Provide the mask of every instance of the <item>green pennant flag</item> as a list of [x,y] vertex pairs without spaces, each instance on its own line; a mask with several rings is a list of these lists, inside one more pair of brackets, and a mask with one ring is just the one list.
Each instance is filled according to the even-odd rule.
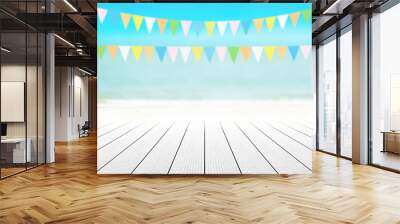
[[311,19],[312,14],[312,10],[311,9],[307,9],[303,11],[303,17],[306,22],[309,21],[310,17]]
[[230,47],[228,48],[230,56],[233,62],[235,62],[238,54],[239,48],[240,47]]
[[106,47],[104,46],[99,45],[97,48],[97,51],[100,58],[102,58],[104,54]]
[[180,23],[179,20],[170,20],[169,23],[170,21],[170,26],[172,34],[175,35]]

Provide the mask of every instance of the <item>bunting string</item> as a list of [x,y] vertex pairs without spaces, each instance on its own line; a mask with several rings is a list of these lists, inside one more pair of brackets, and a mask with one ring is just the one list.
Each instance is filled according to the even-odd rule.
[[205,60],[211,62],[214,60],[224,63],[228,57],[233,63],[235,63],[240,54],[244,63],[248,62],[252,58],[257,62],[261,62],[263,58],[270,62],[276,58],[281,61],[285,60],[288,54],[293,61],[298,59],[300,53],[304,59],[307,60],[311,51],[311,45],[279,46],[216,46],[218,47],[210,46],[133,46],[98,45],[98,57],[101,58],[107,53],[112,60],[116,58],[119,52],[121,58],[125,61],[129,60],[130,54],[132,59],[138,62],[144,59],[149,60],[154,60],[156,57],[160,62],[164,62],[167,55],[171,62],[175,62],[179,59],[186,63],[192,58],[193,61],[198,62]]
[[[278,22],[280,29],[284,30],[288,25],[288,17],[292,27],[296,27],[301,17],[303,18],[305,22],[310,22],[312,15],[312,9],[307,9],[305,10],[299,11],[286,14],[246,20],[207,21],[183,20],[160,18],[146,16],[127,13],[120,13],[119,15],[124,29],[127,29],[133,25],[135,31],[139,32],[141,29],[145,29],[149,33],[156,32],[153,30],[158,30],[160,34],[164,34],[168,24],[169,31],[173,36],[181,32],[186,38],[191,31],[198,35],[203,32],[210,37],[217,33],[222,37],[228,33],[225,31],[230,30],[231,35],[235,36],[240,28],[243,30],[244,34],[248,34],[250,29],[254,29],[256,33],[260,33],[264,31],[272,32]],[[108,13],[108,9],[98,8],[98,16],[100,24],[104,23],[105,20]]]

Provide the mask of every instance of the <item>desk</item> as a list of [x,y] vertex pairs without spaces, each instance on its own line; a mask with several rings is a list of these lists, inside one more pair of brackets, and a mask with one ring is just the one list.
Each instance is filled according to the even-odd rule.
[[1,139],[1,147],[2,153],[1,151],[2,156],[6,161],[8,163],[12,163],[16,164],[21,163],[31,162],[31,145],[32,143],[30,138],[28,138],[26,142],[28,143],[26,149],[27,149],[25,153],[25,138],[8,138],[4,139]]
[[383,152],[390,152],[398,154],[400,154],[400,131],[385,131],[387,132],[382,132],[383,136]]

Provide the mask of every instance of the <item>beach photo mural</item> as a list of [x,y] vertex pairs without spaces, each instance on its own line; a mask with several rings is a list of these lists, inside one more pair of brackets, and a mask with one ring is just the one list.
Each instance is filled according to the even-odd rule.
[[172,3],[168,4],[146,3],[98,3],[98,50],[98,115],[97,174],[306,174],[311,173],[315,134],[314,83],[312,72],[311,23],[311,4],[225,3]]

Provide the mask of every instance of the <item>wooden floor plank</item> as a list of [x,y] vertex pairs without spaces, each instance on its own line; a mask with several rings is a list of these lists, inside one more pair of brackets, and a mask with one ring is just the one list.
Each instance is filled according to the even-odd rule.
[[235,155],[240,168],[243,174],[276,174],[276,172],[262,156],[246,137],[240,131],[233,122],[225,121],[227,122],[222,122],[222,127],[225,134]]
[[123,126],[124,125],[130,123],[128,122],[116,122],[110,125],[107,125],[107,126],[97,131],[97,136],[100,137],[105,135]]
[[109,144],[119,138],[136,128],[142,123],[136,122],[130,122],[126,124],[100,137],[99,136],[97,141],[98,149],[102,148],[108,144]]
[[299,124],[295,122],[288,123],[286,122],[281,122],[283,123],[287,126],[309,137],[314,137],[315,135],[315,130],[308,128]]
[[284,125],[279,122],[272,122],[274,123],[270,123],[270,125],[277,129],[289,137],[301,144],[307,148],[310,148],[308,149],[313,150],[313,140],[312,138],[292,129]]

